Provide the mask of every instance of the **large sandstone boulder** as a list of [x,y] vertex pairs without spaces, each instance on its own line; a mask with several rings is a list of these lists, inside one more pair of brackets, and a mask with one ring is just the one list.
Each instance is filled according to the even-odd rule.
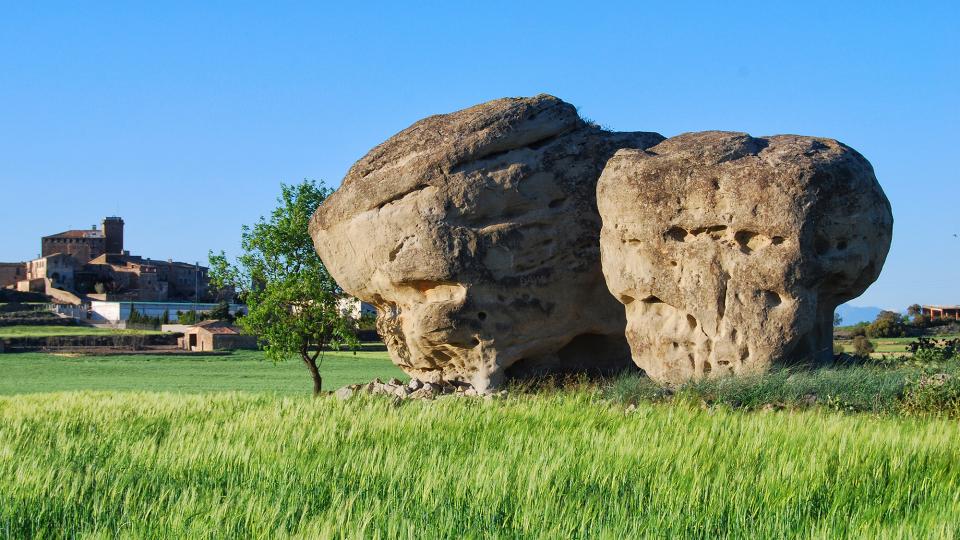
[[836,305],[860,295],[878,276],[891,243],[892,221],[891,208],[874,175],[871,165],[858,153],[835,140],[787,135],[759,138],[740,133],[708,132],[686,134],[667,140],[648,150],[621,150],[609,161],[598,184],[598,203],[603,222],[601,241],[603,268],[610,291],[625,305],[628,322],[627,335],[635,362],[657,381],[675,384],[693,378],[764,371],[774,364],[816,363],[832,358],[832,318]]
[[623,309],[605,287],[599,261],[600,220],[595,206],[596,182],[610,155],[622,148],[644,149],[664,139],[656,133],[610,133],[581,121],[574,107],[552,96],[542,95],[531,98],[497,100],[449,114],[425,118],[376,147],[350,169],[340,188],[318,209],[310,225],[316,248],[331,274],[346,291],[378,307],[378,328],[395,363],[411,376],[428,381],[467,381],[482,390],[510,375],[571,369],[613,370],[630,364]]

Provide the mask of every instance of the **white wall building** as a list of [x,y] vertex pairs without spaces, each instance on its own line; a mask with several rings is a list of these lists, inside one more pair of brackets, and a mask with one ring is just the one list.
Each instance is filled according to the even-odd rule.
[[[162,317],[164,312],[168,313],[171,322],[177,322],[177,312],[187,312],[191,311],[208,312],[216,308],[218,304],[214,303],[168,302],[141,302],[119,301],[92,301],[90,309],[90,320],[94,322],[107,323],[115,323],[128,320],[133,309],[142,315],[153,317]],[[246,313],[246,306],[239,304],[230,304],[230,313],[236,315],[237,311]]]
[[355,319],[359,319],[363,316],[377,317],[377,313],[376,308],[372,305],[353,297],[346,297],[338,300],[338,306],[342,314],[347,315]]

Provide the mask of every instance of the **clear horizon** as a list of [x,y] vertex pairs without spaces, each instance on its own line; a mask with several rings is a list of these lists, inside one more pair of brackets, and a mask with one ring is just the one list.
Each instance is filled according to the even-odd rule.
[[809,2],[800,7],[768,4],[639,6],[632,4],[583,5],[560,2],[524,7],[496,2],[456,9],[437,3],[356,7],[297,4],[195,6],[189,3],[76,5],[54,2],[42,6],[10,3],[0,6],[0,133],[0,226],[12,232],[0,246],[0,262],[15,262],[37,257],[41,236],[98,225],[109,214],[125,218],[125,247],[138,256],[205,263],[207,250],[238,252],[240,228],[270,211],[282,183],[314,177],[335,188],[349,167],[372,147],[421,118],[501,97],[550,93],[579,107],[581,115],[615,130],[655,131],[669,137],[687,131],[719,129],[762,135],[794,133],[835,138],[855,148],[870,160],[894,210],[894,241],[880,280],[851,305],[902,310],[911,303],[960,304],[960,174],[954,164],[953,130],[960,118],[960,5],[925,1],[902,9],[866,3]]

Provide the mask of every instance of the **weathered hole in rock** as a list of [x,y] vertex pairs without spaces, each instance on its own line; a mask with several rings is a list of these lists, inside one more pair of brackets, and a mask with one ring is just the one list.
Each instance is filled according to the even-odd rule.
[[769,309],[774,308],[782,304],[782,298],[776,292],[767,290],[763,290],[761,293],[765,307]]
[[620,302],[625,305],[627,305],[631,304],[635,300],[633,297],[626,295],[621,295],[620,298]]
[[728,227],[724,225],[711,225],[713,226],[700,227],[689,230],[679,226],[674,226],[667,230],[664,234],[665,239],[681,242],[688,242],[693,240],[697,237],[705,234],[715,241],[721,239]]
[[703,365],[703,373],[704,375],[708,375],[712,370],[712,366],[709,361],[705,361]]
[[553,142],[558,138],[559,134],[555,134],[526,145],[525,147],[533,150],[537,150]]
[[690,231],[691,235],[698,236],[702,234],[707,234],[713,238],[718,239],[721,235],[721,233],[725,232],[727,228],[725,225],[715,225],[713,226],[703,227],[694,229]]
[[697,325],[698,324],[696,319],[693,315],[687,314],[686,317],[689,326],[691,330],[692,330],[696,329]]
[[476,347],[480,342],[477,336],[473,336],[466,340],[462,340],[463,336],[462,337],[458,336],[459,337],[452,337],[448,339],[447,344],[451,347],[457,349],[471,349]]
[[566,197],[562,197],[553,200],[548,203],[548,207],[552,209],[561,206],[567,199]]
[[652,295],[649,296],[643,299],[643,302],[649,304],[654,304],[663,303],[663,301],[656,296]]
[[394,248],[390,250],[388,257],[390,262],[394,261],[399,253],[410,239],[414,237],[408,236],[402,239],[398,242]]
[[466,288],[462,285],[458,283],[441,282],[426,280],[413,280],[400,283],[423,295],[424,299],[429,302],[461,301],[466,295]]
[[747,254],[766,246],[770,241],[764,236],[752,231],[743,230],[737,232],[734,237],[737,244],[742,252]]
[[384,201],[377,205],[376,209],[379,210],[390,204],[398,201],[408,196],[409,195],[414,194],[425,189],[430,186],[426,184],[418,184],[411,189],[397,194]]
[[487,318],[487,314],[486,313],[481,311],[482,312],[478,312],[477,316],[479,320],[483,321]]
[[839,240],[836,246],[837,250],[842,250],[840,251],[847,249],[848,245],[847,241],[845,240]]
[[687,235],[688,235],[688,231],[683,228],[678,226],[674,226],[669,229],[665,234],[666,238],[676,241],[684,242]]
[[785,240],[784,237],[778,236],[773,236],[771,239],[771,243],[774,245],[779,245],[783,244]]

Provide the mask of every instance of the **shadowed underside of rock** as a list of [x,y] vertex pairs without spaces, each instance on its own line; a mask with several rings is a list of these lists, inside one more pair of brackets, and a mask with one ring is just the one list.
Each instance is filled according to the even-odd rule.
[[621,150],[609,161],[598,184],[598,203],[603,222],[601,241],[603,269],[610,291],[625,305],[628,322],[627,333],[635,363],[657,381],[675,384],[693,378],[764,371],[774,364],[816,363],[832,357],[832,316],[837,305],[860,295],[878,276],[891,243],[892,212],[868,162],[858,153],[834,140],[797,136],[751,137],[743,133],[706,132],[680,135],[646,150]]
[[317,210],[310,227],[317,251],[336,280],[346,291],[378,307],[378,327],[394,362],[412,376],[428,381],[464,380],[481,389],[499,383],[505,376],[565,370],[612,371],[629,364],[623,307],[607,291],[599,261],[600,222],[596,207],[596,182],[608,159],[620,148],[645,149],[664,139],[655,133],[610,133],[584,123],[571,105],[551,96],[542,95],[531,98],[497,100],[449,114],[425,118],[376,147],[352,167],[340,188]]

